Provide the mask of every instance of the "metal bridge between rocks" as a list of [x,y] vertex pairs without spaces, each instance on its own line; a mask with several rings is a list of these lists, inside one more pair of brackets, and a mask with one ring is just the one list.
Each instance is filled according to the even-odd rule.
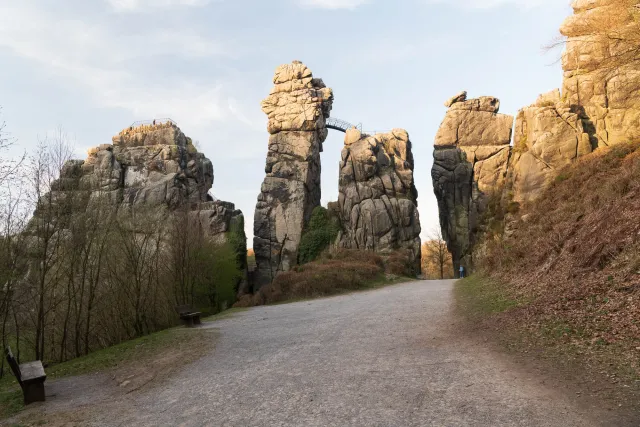
[[330,129],[337,130],[346,133],[347,129],[355,128],[362,132],[362,124],[354,125],[348,122],[335,118],[330,117],[326,121],[326,127]]
[[379,133],[383,133],[390,132],[387,130],[363,131],[362,127],[362,123],[355,125],[343,120],[336,118],[331,117],[326,120],[326,128],[336,130],[345,133],[348,129],[355,128],[360,131],[363,136],[369,136],[374,135]]

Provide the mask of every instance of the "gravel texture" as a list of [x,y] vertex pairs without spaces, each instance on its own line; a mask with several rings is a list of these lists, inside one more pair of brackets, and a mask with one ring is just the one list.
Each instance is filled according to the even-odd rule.
[[82,425],[111,426],[324,426],[537,426],[589,427],[599,425],[595,414],[582,412],[558,391],[546,388],[542,379],[531,377],[485,346],[457,332],[451,312],[453,281],[420,281],[325,299],[251,309],[205,325],[220,330],[219,340],[212,353],[191,364],[156,387],[130,394],[114,403],[84,408]]

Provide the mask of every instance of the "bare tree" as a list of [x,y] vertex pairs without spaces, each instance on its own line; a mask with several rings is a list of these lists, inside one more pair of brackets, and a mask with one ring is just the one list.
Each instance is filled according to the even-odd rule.
[[[581,35],[576,45],[591,45],[591,50],[598,53],[590,55],[589,71],[598,70],[606,79],[621,74],[622,68],[630,68],[635,71],[640,60],[640,6],[636,0],[609,0],[606,5],[602,5],[593,10],[577,14],[571,24],[571,31]],[[561,46],[567,47],[567,55],[580,55],[580,52],[574,51],[575,47],[567,43],[567,37],[560,37],[545,48],[548,50]],[[628,90],[633,91],[638,89],[636,84]]]
[[448,250],[447,245],[443,238],[441,230],[439,228],[431,231],[426,242],[423,244],[422,253],[423,270],[427,276],[429,272],[435,269],[439,275],[439,279],[445,279],[445,268],[452,265],[450,252]]
[[14,139],[10,137],[6,131],[6,123],[0,120],[0,186],[2,186],[8,181],[16,177],[20,168],[23,163],[25,158],[25,153],[17,158],[10,158],[8,152],[15,143]]
[[[35,305],[33,322],[35,331],[34,336],[34,346],[35,354],[38,359],[44,359],[46,339],[51,314],[56,308],[60,301],[58,289],[61,271],[59,271],[60,249],[63,242],[65,221],[71,211],[63,192],[57,191],[57,186],[63,185],[59,179],[64,166],[71,158],[72,150],[66,135],[61,129],[52,136],[48,135],[40,141],[34,155],[29,159],[27,170],[31,201],[35,209],[28,231],[31,263],[27,277],[28,287],[25,304],[35,301]],[[55,333],[52,327],[49,332]]]

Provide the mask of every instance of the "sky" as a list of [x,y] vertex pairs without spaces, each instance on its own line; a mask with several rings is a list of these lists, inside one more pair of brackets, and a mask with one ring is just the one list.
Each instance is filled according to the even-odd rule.
[[[32,150],[41,138],[61,127],[74,142],[77,158],[84,159],[88,148],[111,142],[111,137],[138,120],[171,117],[214,163],[215,180],[212,192],[219,199],[233,202],[245,213],[248,245],[252,245],[254,208],[264,174],[268,138],[266,117],[259,104],[270,92],[275,67],[300,59],[335,92],[332,116],[355,124],[362,123],[365,130],[407,129],[412,140],[423,240],[438,226],[438,212],[430,178],[434,138],[446,111],[444,101],[464,89],[473,97],[488,95],[501,98],[501,112],[513,115],[522,107],[532,104],[539,94],[561,86],[560,51],[544,49],[557,38],[559,25],[571,12],[568,0],[0,0],[0,104],[6,129],[17,142],[16,150]],[[338,166],[344,135],[331,130],[322,155],[322,203],[338,200]]]

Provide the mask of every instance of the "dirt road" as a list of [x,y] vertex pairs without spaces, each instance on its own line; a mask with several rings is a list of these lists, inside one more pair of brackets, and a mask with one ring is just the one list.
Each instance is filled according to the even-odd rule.
[[[529,377],[512,364],[483,345],[456,332],[451,311],[453,281],[421,281],[326,299],[252,309],[206,325],[220,330],[219,340],[214,351],[157,386],[131,394],[105,405],[95,405],[85,402],[82,425],[119,426],[337,426],[537,426],[599,426],[593,414],[585,415],[560,393],[546,387],[541,379]],[[50,419],[55,419],[55,402],[47,410]]]

